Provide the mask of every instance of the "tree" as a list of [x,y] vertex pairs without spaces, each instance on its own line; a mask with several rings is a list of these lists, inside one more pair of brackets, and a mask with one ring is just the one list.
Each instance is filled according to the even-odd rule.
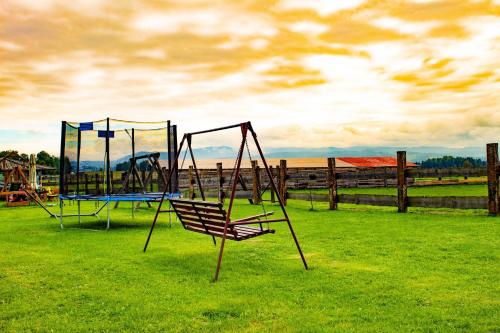
[[30,161],[29,160],[29,156],[27,154],[23,153],[22,152],[19,156],[21,161],[26,162]]
[[59,166],[59,158],[55,157],[44,151],[40,151],[37,155],[37,163],[41,165],[44,165],[53,167],[58,168]]
[[130,166],[130,162],[126,161],[124,162],[123,162],[116,164],[116,168],[115,166],[116,171],[128,171],[128,170]]
[[463,164],[463,167],[466,168],[471,168],[473,167],[473,163],[469,160],[466,159]]

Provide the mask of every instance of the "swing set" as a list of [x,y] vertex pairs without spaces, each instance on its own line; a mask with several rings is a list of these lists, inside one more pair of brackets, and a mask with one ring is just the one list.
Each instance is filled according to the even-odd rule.
[[[263,213],[258,215],[232,220],[233,205],[240,177],[241,161],[246,147],[251,160],[251,155],[248,146],[248,134],[251,134],[273,189],[277,194],[277,188],[270,170],[259,143],[255,132],[250,122],[249,122],[184,134],[175,158],[174,168],[178,167],[178,161],[184,145],[188,146],[184,154],[183,164],[188,151],[191,158],[196,179],[202,200],[186,199],[168,199],[185,230],[205,234],[211,236],[215,246],[216,242],[215,237],[222,238],[214,278],[214,282],[218,280],[223,254],[226,239],[240,241],[268,234],[272,234],[276,231],[269,228],[269,223],[286,222],[306,270],[308,268],[307,263],[302,251],[281,197],[277,196],[280,207],[283,214],[283,218],[268,219],[274,212],[266,212],[262,203]],[[192,148],[192,140],[194,136],[227,130],[240,127],[242,139],[229,183],[230,193],[227,211],[221,202],[215,202],[207,201],[204,193]],[[160,213],[164,213],[170,210],[162,210],[165,195],[160,201],[152,224],[144,248],[145,253],[149,243]],[[168,188],[176,169],[173,169],[169,174],[165,193]],[[262,226],[267,223],[267,227]]]

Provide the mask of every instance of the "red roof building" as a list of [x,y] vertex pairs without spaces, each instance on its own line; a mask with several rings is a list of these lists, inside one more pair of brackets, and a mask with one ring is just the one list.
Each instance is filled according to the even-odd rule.
[[[397,167],[397,159],[394,157],[336,157],[336,167],[343,168],[368,168],[391,167]],[[411,162],[407,162],[407,166],[413,167],[417,166],[416,164]]]

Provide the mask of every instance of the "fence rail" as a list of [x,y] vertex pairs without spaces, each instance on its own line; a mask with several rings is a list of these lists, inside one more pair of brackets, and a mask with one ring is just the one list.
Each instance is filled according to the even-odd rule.
[[[488,206],[488,197],[471,197],[463,196],[433,197],[417,196],[417,197],[408,197],[408,207],[441,208],[466,209],[486,209]],[[342,203],[377,206],[390,206],[397,207],[398,203],[398,196],[394,195],[382,195],[360,194],[339,194],[337,203]],[[290,193],[287,194],[289,199],[304,200],[309,200],[317,202],[329,202],[329,194]]]

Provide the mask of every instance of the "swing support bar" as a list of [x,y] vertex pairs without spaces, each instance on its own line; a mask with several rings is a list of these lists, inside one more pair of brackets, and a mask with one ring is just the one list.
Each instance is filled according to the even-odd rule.
[[[248,139],[248,133],[250,132],[264,166],[264,168],[270,180],[270,185],[277,194],[278,192],[277,187],[274,180],[254,130],[250,122],[243,123],[184,134],[175,158],[174,166],[169,173],[165,191],[167,191],[172,180],[172,175],[177,171],[178,165],[178,161],[184,145],[186,143],[192,159],[198,185],[201,190],[202,199],[204,195],[198,173],[191,146],[192,138],[195,135],[205,134],[215,132],[236,128],[240,127],[242,138],[236,161],[235,180],[240,176],[241,163],[244,149]],[[214,282],[218,280],[221,266],[225,243],[228,233],[228,226],[235,225],[258,224],[264,222],[286,222],[302,261],[305,269],[309,269],[307,263],[287,213],[281,196],[277,196],[280,207],[283,214],[284,218],[264,221],[259,221],[258,219],[272,214],[273,212],[263,214],[237,220],[231,222],[231,214],[236,193],[237,181],[233,181],[232,185],[230,198],[227,211],[217,264],[214,278]],[[160,202],[149,232],[143,251],[146,252],[164,200],[162,199]]]

